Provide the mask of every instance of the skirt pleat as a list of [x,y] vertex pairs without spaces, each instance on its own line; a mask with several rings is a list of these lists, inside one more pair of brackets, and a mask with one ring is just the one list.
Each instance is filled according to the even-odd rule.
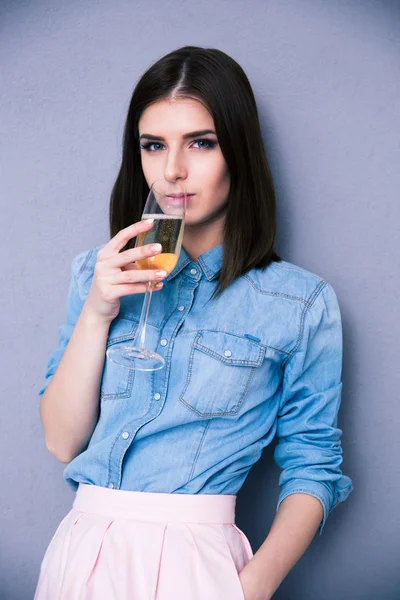
[[73,507],[57,528],[43,559],[34,600],[245,600],[238,574],[253,555],[247,536],[233,523],[235,496],[184,495],[121,491],[80,484]]

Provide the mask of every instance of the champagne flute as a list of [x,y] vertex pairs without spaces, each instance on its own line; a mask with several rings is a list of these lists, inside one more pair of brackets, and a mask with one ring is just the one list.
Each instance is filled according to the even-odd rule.
[[[184,186],[180,183],[172,183],[162,178],[153,182],[148,195],[141,219],[154,219],[154,226],[148,231],[138,235],[135,247],[139,247],[146,244],[160,243],[162,247],[161,253],[154,256],[136,261],[136,268],[164,270],[169,274],[177,264],[182,244],[187,195]],[[120,347],[112,346],[106,352],[108,358],[118,364],[131,369],[146,371],[155,371],[164,367],[165,362],[163,357],[145,347],[145,339],[146,325],[153,288],[157,282],[147,282],[147,287],[144,299],[139,323],[132,344]]]

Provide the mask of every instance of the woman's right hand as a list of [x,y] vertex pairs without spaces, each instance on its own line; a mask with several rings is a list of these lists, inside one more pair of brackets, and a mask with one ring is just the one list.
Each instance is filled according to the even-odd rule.
[[161,244],[157,250],[153,243],[119,252],[131,239],[140,233],[149,231],[154,225],[154,221],[148,220],[143,220],[121,230],[98,252],[91,287],[85,303],[86,310],[102,320],[110,322],[118,315],[120,308],[120,298],[125,295],[145,293],[147,287],[146,282],[160,282],[153,287],[153,291],[159,291],[163,285],[161,281],[168,274],[162,275],[155,269],[147,270],[137,269],[135,261],[157,255],[161,252]]

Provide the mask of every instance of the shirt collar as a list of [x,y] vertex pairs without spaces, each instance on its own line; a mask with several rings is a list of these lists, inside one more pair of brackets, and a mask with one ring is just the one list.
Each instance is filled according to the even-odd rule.
[[192,261],[182,245],[177,264],[171,273],[164,280],[169,281],[175,277],[189,265],[196,265],[200,267],[205,277],[210,281],[216,278],[218,275],[222,265],[223,253],[223,244],[220,244],[201,254],[198,258],[196,262]]

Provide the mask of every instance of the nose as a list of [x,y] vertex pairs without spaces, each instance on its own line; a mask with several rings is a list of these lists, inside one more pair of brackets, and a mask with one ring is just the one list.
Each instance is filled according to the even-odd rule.
[[177,150],[170,149],[167,155],[164,173],[164,176],[167,181],[173,182],[179,179],[186,179],[187,175],[187,166],[184,158],[181,153]]

